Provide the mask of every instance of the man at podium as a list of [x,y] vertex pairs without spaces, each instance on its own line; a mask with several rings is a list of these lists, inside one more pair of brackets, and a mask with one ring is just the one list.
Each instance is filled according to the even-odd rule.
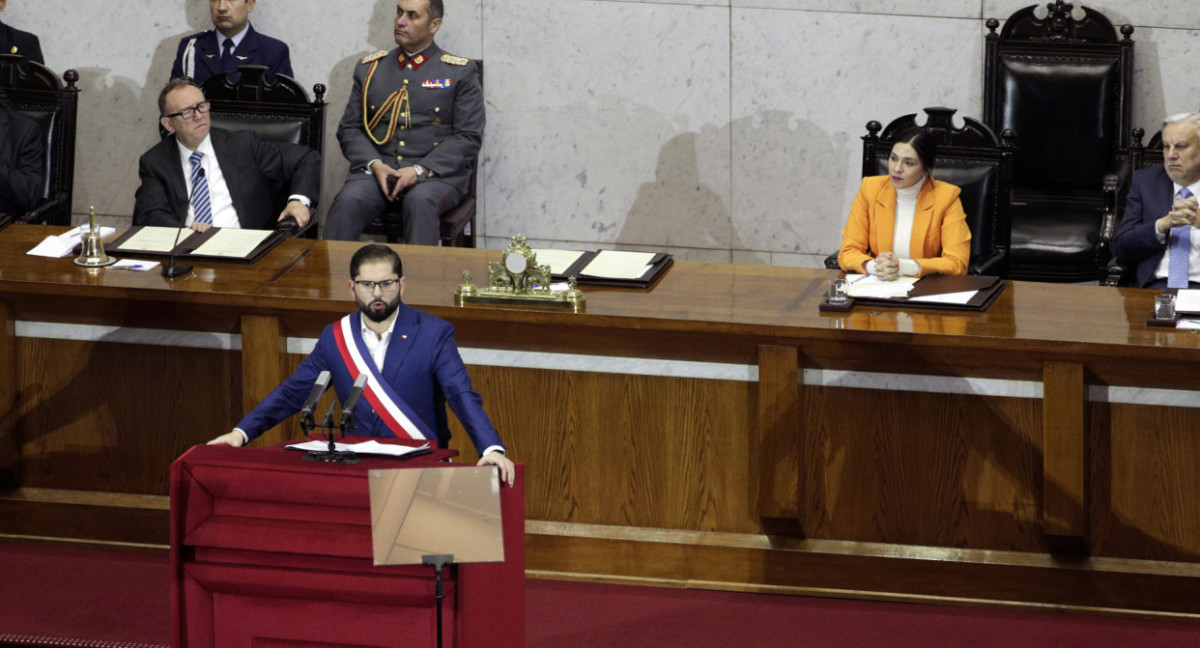
[[481,396],[472,389],[470,379],[453,338],[453,326],[444,320],[405,305],[402,301],[405,283],[400,256],[388,246],[373,244],[360,248],[351,258],[349,289],[360,309],[325,328],[310,356],[231,431],[208,442],[241,446],[300,410],[319,372],[329,371],[339,399],[344,403],[356,378],[363,372],[369,377],[354,417],[354,434],[432,440],[445,447],[450,437],[445,408],[447,403],[465,427],[481,457],[479,465],[491,464],[499,467],[502,480],[512,485],[515,473],[498,434],[483,409]]

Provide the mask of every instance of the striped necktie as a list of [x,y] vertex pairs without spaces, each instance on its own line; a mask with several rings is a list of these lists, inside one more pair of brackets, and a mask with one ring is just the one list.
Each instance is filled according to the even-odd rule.
[[[1192,228],[1189,224],[1172,228],[1169,234],[1170,238],[1168,252],[1169,256],[1168,265],[1168,288],[1188,288],[1190,271],[1189,265],[1190,247],[1190,236]],[[1185,186],[1178,194],[1178,198],[1185,199],[1192,197],[1192,192]]]
[[189,157],[192,164],[191,178],[193,197],[194,222],[212,224],[212,216],[209,192],[205,175],[200,171],[204,170],[202,166],[203,153],[196,151]]

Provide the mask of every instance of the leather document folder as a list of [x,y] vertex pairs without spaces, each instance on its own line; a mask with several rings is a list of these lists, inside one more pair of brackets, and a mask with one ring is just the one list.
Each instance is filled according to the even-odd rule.
[[[916,282],[909,294],[905,297],[882,298],[864,297],[852,297],[847,304],[838,306],[829,305],[823,299],[820,310],[825,311],[847,311],[858,305],[865,305],[914,309],[971,311],[986,311],[1007,286],[1006,282],[999,277],[974,275],[946,275],[938,274],[925,277]],[[920,301],[912,298],[963,292],[978,291],[967,303],[928,302]]]
[[590,251],[583,253],[564,273],[551,275],[554,281],[565,281],[572,276],[576,277],[579,286],[601,286],[646,289],[654,285],[674,263],[673,256],[666,253],[658,253],[654,255],[649,264],[650,268],[641,276],[635,279],[619,278],[584,274],[583,271],[595,258],[600,251]]
[[124,244],[141,230],[141,226],[134,226],[105,247],[108,254],[140,258],[166,259],[174,252],[179,262],[186,263],[196,261],[252,264],[256,262],[288,236],[286,232],[278,230],[271,231],[250,253],[242,257],[234,256],[198,255],[192,253],[220,232],[221,228],[212,228],[202,233],[189,235],[185,232],[177,246],[171,251],[153,251],[124,247]]

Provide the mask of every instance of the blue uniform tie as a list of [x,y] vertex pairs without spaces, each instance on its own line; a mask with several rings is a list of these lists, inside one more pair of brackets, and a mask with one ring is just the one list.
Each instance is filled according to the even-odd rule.
[[232,51],[233,43],[232,39],[226,38],[223,44],[223,50],[220,59],[222,70],[227,73],[232,73],[234,70]]
[[[1190,272],[1189,264],[1190,248],[1190,235],[1192,227],[1188,224],[1171,228],[1169,235],[1168,288],[1188,288]],[[1181,199],[1187,199],[1193,195],[1188,188],[1184,186],[1177,195]]]
[[193,190],[194,223],[212,224],[212,217],[210,199],[206,177],[201,172],[203,168],[201,164],[204,154],[196,150],[189,158],[192,164],[191,179]]

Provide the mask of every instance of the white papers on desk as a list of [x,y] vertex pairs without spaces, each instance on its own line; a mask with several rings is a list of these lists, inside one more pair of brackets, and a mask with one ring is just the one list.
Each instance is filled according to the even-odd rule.
[[912,289],[918,278],[914,277],[900,277],[893,281],[882,281],[874,275],[849,274],[845,277],[848,284],[846,292],[851,297],[885,299],[899,297],[906,297]]
[[620,251],[605,250],[599,252],[580,274],[611,279],[640,279],[651,267],[651,262],[656,255],[652,253]]
[[[352,451],[358,454],[369,454],[401,457],[416,452],[429,449],[429,443],[418,446],[413,446],[389,444],[383,444],[373,439],[359,443],[335,443],[335,450],[340,451]],[[286,446],[287,449],[322,452],[328,450],[328,441],[311,440],[306,442],[293,444]]]
[[222,228],[213,235],[207,241],[191,252],[193,255],[246,258],[269,236],[273,233],[273,230],[255,230],[232,228]]
[[540,265],[549,265],[551,269],[551,274],[562,275],[585,253],[583,251],[544,249],[532,249],[536,256],[537,263]]
[[189,228],[164,227],[152,226],[144,226],[139,231],[128,238],[119,247],[124,252],[139,251],[168,254],[175,248],[177,242],[184,242],[195,232]]
[[148,271],[160,265],[158,261],[135,260],[129,259],[123,259],[110,266],[115,269],[126,269],[134,271]]
[[927,303],[964,305],[977,295],[979,291],[963,291],[959,292],[937,294],[913,297],[909,297],[909,301]]
[[[75,246],[80,244],[82,236],[88,233],[90,226],[85,224],[58,235],[48,236],[36,246],[27,252],[28,255],[39,256],[51,258],[61,258],[72,254]],[[115,229],[111,227],[98,227],[99,233],[102,238],[114,233]]]
[[1194,289],[1181,289],[1177,291],[1175,306],[1176,312],[1185,313],[1200,313],[1200,290]]

